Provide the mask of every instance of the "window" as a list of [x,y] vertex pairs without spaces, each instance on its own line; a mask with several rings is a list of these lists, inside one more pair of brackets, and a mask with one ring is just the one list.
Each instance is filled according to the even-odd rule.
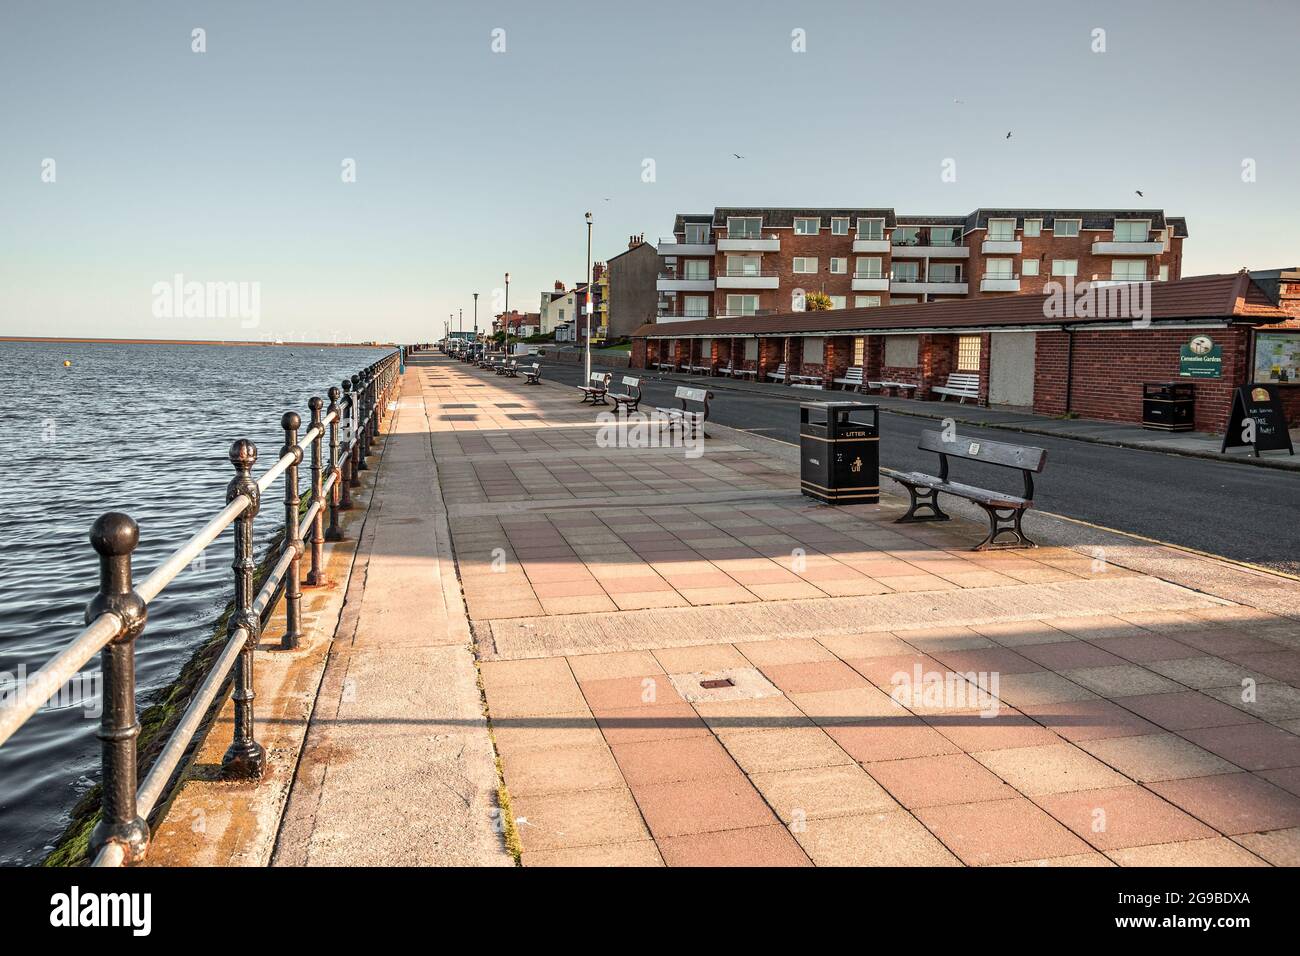
[[865,337],[855,337],[854,339],[852,364],[859,367],[864,365],[865,349]]
[[893,271],[892,280],[898,282],[914,282],[918,281],[919,275],[919,262],[910,262],[902,261],[893,263]]
[[1005,278],[1009,279],[1013,277],[1013,260],[1005,258],[991,258],[986,260],[986,266],[985,273],[988,278]]
[[796,235],[817,235],[819,231],[820,219],[816,217],[796,217],[794,220],[794,231]]
[[818,259],[815,257],[794,257],[793,262],[793,272],[799,274],[816,273],[818,270]]
[[684,315],[693,318],[705,318],[710,315],[711,297],[707,296],[693,295],[684,296]]
[[846,217],[840,218],[831,218],[831,234],[839,236],[847,236],[849,232],[850,219]]
[[1023,235],[1027,238],[1040,236],[1042,228],[1042,219],[1024,219]]
[[988,219],[987,239],[998,241],[1011,241],[1015,239],[1016,225],[1016,219]]
[[833,295],[829,297],[832,304],[832,309],[842,309],[846,308],[847,300],[846,296],[837,296]]
[[685,225],[685,239],[686,243],[697,244],[708,244],[710,240],[709,234],[710,230],[709,224],[701,223],[689,223]]
[[558,319],[561,323],[565,321],[565,311],[562,307],[558,311]]
[[920,228],[913,226],[900,226],[895,228],[892,237],[892,244],[895,246],[916,246],[920,244]]
[[1146,242],[1150,231],[1150,220],[1115,220],[1113,234],[1114,241],[1135,242]]
[[854,297],[854,308],[879,307],[881,304],[881,296],[877,295],[858,295]]
[[956,264],[930,262],[928,274],[929,282],[957,283],[961,281],[960,266]]
[[890,303],[892,305],[905,304],[916,304],[920,300],[916,297],[907,297],[891,296]]
[[980,367],[981,339],[977,334],[968,336],[959,336],[957,343],[957,371],[978,371]]
[[1117,259],[1112,262],[1112,278],[1131,281],[1146,281],[1146,260],[1131,260]]
[[1077,260],[1071,259],[1054,259],[1052,262],[1052,276],[1077,276]]
[[750,361],[756,361],[758,353],[758,343],[756,339],[745,339],[743,354],[745,360]]
[[1077,219],[1054,219],[1053,228],[1055,238],[1070,237],[1077,237],[1080,233],[1081,220]]
[[755,239],[761,237],[761,217],[728,217],[728,238],[746,238]]
[[884,219],[878,218],[859,218],[858,223],[858,238],[879,240],[884,238]]
[[833,274],[847,274],[847,268],[848,262],[847,258],[840,258],[832,257],[830,260],[830,272]]
[[688,259],[684,261],[685,277],[688,279],[702,279],[707,280],[709,277],[709,269],[710,261],[699,259]]
[[885,366],[913,368],[918,366],[918,337],[914,335],[891,335],[885,337],[885,355],[884,362]]
[[1169,275],[1169,266],[1165,265],[1160,265],[1158,275],[1159,281],[1168,281]]
[[1036,259],[1024,259],[1021,264],[1021,274],[1027,277],[1039,275],[1039,261]]
[[820,337],[811,337],[803,339],[802,358],[803,363],[816,364],[821,364],[824,360],[824,338]]
[[737,316],[742,315],[756,315],[758,308],[758,295],[742,295],[728,294],[727,299],[727,311],[729,315]]
[[933,246],[953,246],[957,245],[959,240],[958,231],[956,227],[939,226],[941,227],[930,227],[930,240],[929,244]]
[[855,271],[854,275],[858,278],[883,278],[882,257],[858,257],[856,261]]
[[755,255],[734,255],[728,254],[726,258],[726,276],[756,276],[760,274],[761,262],[761,256]]

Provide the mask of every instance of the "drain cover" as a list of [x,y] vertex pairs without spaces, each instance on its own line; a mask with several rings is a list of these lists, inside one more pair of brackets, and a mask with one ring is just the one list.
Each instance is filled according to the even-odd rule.
[[708,679],[700,681],[700,687],[706,689],[715,689],[734,686],[734,681],[729,678],[717,678],[715,679]]
[[681,696],[688,702],[705,702],[752,699],[781,696],[781,692],[755,667],[731,668],[717,671],[669,674],[669,680]]

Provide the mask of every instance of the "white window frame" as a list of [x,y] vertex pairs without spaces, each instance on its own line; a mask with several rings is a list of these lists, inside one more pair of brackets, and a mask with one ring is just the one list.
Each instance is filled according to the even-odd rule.
[[1014,241],[1016,233],[1016,218],[990,218],[987,222],[986,238],[995,241]]
[[[762,237],[762,217],[728,217],[727,222],[727,238],[753,239]],[[733,231],[733,224],[738,223],[750,223],[753,222],[758,222],[757,230],[751,235],[748,226],[745,226],[742,233],[738,234]]]
[[[725,258],[725,268],[727,276],[757,276],[761,274],[761,254],[736,254],[728,253]],[[740,262],[739,270],[733,266],[733,262]]]
[[1043,219],[1039,218],[1028,218],[1024,220],[1023,236],[1027,238],[1035,238],[1041,236]]
[[[884,240],[885,219],[878,217],[858,217],[857,235],[858,239],[877,240]],[[868,224],[868,228],[864,230],[864,224]]]
[[[737,293],[737,294],[727,294],[727,301],[726,310],[729,315],[752,315],[757,313],[760,299],[758,295]],[[746,300],[753,300],[753,306],[752,311],[747,311],[744,304]],[[733,301],[739,301],[741,304],[739,308],[733,306]]]
[[[1055,238],[1069,238],[1078,237],[1081,232],[1081,219],[1058,218],[1053,221],[1053,232]],[[1061,227],[1066,224],[1073,224],[1066,226],[1064,232]]]
[[[1151,219],[1137,219],[1131,220],[1115,219],[1112,231],[1113,240],[1117,242],[1146,242],[1150,236],[1151,226]],[[1136,236],[1131,235],[1134,226],[1141,226],[1136,231],[1140,234]],[[1125,235],[1121,237],[1121,227],[1125,227]]]
[[1160,265],[1158,271],[1158,281],[1168,281],[1170,267],[1167,265]]
[[990,258],[985,261],[985,277],[990,278],[1010,279],[1014,277],[1014,260],[1007,258]]
[[[919,261],[911,260],[899,260],[892,263],[893,272],[891,275],[891,281],[902,282],[920,282],[920,265]],[[911,273],[904,275],[899,275],[900,269],[905,273]]]
[[[687,244],[708,244],[710,241],[710,225],[705,223],[686,223],[684,226],[684,239]],[[692,238],[693,232],[697,238]]]
[[1039,275],[1039,260],[1030,258],[1021,260],[1021,275],[1025,277],[1035,277]]
[[[958,283],[962,281],[962,272],[960,263],[942,262],[931,260],[928,265],[927,274],[927,281]],[[951,270],[951,277],[941,277],[947,270]],[[939,275],[935,275],[935,270],[939,270]]]
[[706,280],[709,278],[709,272],[710,260],[704,259],[685,259],[683,262],[683,271],[682,275],[687,279]]
[[831,226],[830,231],[832,235],[841,236],[848,236],[850,229],[850,219],[847,217],[835,217],[831,219]]
[[[858,256],[855,265],[854,278],[884,278],[885,274],[883,270],[883,258],[879,256]],[[864,263],[868,264],[864,269]]]
[[881,295],[856,295],[854,298],[854,308],[880,307],[882,299]]
[[847,257],[831,257],[829,261],[829,271],[833,274],[847,274],[848,266],[848,261]]
[[1078,259],[1052,259],[1052,275],[1059,277],[1077,277],[1078,273]]
[[841,310],[847,308],[847,297],[842,295],[831,295],[827,297],[831,300],[832,306],[832,310]]
[[[820,217],[795,217],[793,226],[795,235],[802,236],[814,236],[819,234],[820,228]],[[810,231],[805,224],[809,223],[813,224]]]
[[[798,256],[793,258],[792,265],[792,270],[794,274],[816,274],[818,271],[818,261],[817,257]],[[811,262],[811,268],[808,266]]]
[[1143,259],[1112,259],[1110,279],[1122,279],[1132,281],[1147,281],[1147,261]]
[[706,318],[710,316],[711,310],[711,296],[705,295],[683,295],[683,315],[695,318]]

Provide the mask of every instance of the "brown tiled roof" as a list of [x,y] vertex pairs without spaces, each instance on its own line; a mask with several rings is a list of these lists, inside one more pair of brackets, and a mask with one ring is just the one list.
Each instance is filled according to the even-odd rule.
[[[1056,326],[1115,322],[1114,316],[1057,318],[1046,315],[1047,295],[1029,294],[953,301],[812,312],[795,312],[758,316],[722,318],[642,325],[631,334],[636,337],[653,337],[804,334],[911,329],[948,330]],[[1212,318],[1275,321],[1287,318],[1290,314],[1276,306],[1245,272],[1150,283],[1151,321],[1171,321]]]

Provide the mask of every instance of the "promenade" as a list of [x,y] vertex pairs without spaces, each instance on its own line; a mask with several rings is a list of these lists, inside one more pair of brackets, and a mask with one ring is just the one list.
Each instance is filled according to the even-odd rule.
[[879,504],[826,508],[798,494],[798,461],[790,446],[711,424],[700,455],[681,448],[601,447],[598,408],[580,405],[572,387],[502,378],[428,352],[410,359],[352,566],[338,571],[346,590],[298,758],[285,760],[283,817],[246,830],[268,850],[245,857],[282,864],[510,864],[517,848],[523,865],[1262,865],[1300,862],[1300,583],[1119,537],[1085,545],[1066,524],[1032,514],[1025,527],[1043,546],[1033,551],[970,552],[984,531],[977,522],[895,525],[904,504],[887,493]]

